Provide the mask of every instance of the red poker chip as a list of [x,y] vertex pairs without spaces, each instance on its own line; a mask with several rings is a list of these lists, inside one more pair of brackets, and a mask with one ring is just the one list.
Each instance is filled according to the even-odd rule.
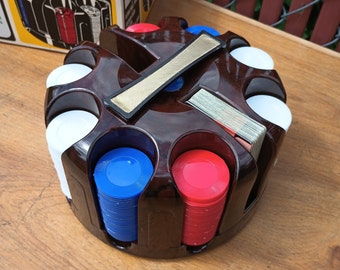
[[225,194],[229,186],[230,176],[229,169],[224,160],[215,153],[205,150],[200,150],[199,149],[185,152],[176,159],[172,167],[172,173],[175,181],[180,192],[185,199],[187,201],[193,204],[198,203],[202,205],[214,202]]
[[207,209],[211,210],[211,206],[214,206],[218,204],[223,204],[224,206],[225,200],[225,196],[223,196],[227,194],[224,193],[218,198],[214,201],[207,203],[198,202],[194,202],[186,200],[186,204],[188,208],[190,208],[195,209],[199,211],[203,211],[203,209]]
[[141,33],[145,33],[155,31],[161,28],[157,26],[157,25],[149,23],[139,23],[131,25],[126,28],[126,31],[130,32]]

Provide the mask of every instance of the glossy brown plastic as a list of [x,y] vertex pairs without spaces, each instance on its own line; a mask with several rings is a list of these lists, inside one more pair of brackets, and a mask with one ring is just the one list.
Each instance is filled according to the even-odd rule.
[[[160,258],[173,258],[199,252],[224,242],[240,230],[247,222],[253,214],[266,185],[268,172],[272,168],[285,133],[283,129],[259,117],[246,103],[246,98],[258,94],[268,94],[276,97],[285,102],[286,94],[280,79],[275,70],[261,70],[246,66],[235,60],[230,54],[233,49],[250,45],[245,39],[231,32],[227,32],[217,38],[226,42],[226,47],[217,51],[182,74],[184,85],[179,91],[172,92],[162,91],[139,111],[137,116],[128,121],[124,121],[111,109],[105,105],[104,100],[138,78],[169,57],[193,39],[194,35],[185,30],[188,24],[183,18],[165,17],[159,22],[160,30],[146,33],[136,33],[126,32],[117,26],[109,27],[101,32],[100,45],[85,42],[74,48],[66,55],[64,63],[80,63],[90,67],[94,70],[85,77],[72,83],[50,87],[47,91],[45,103],[45,117],[46,125],[57,115],[67,110],[80,109],[94,113],[99,119],[97,126],[84,138],[76,143],[63,153],[62,160],[72,196],[70,204],[79,221],[92,233],[105,242],[129,253],[141,256]],[[216,236],[206,245],[194,247],[181,244],[184,204],[171,173],[171,167],[175,159],[182,153],[192,149],[204,149],[212,151],[222,157],[228,165],[231,175],[231,180],[224,212],[222,216]],[[111,149],[123,146],[134,147],[146,153],[153,162],[155,172],[139,199],[138,206],[138,241],[129,243],[121,242],[109,236],[104,228],[93,177],[94,166],[102,155]],[[260,154],[257,160],[221,126],[184,102],[197,90],[198,86],[203,86],[222,95],[227,103],[265,126],[267,130]]]

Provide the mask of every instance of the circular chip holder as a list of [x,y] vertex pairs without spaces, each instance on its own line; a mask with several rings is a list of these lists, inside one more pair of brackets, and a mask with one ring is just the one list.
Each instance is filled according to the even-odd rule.
[[[57,116],[67,111],[76,110],[88,111],[98,118],[98,122],[90,132],[63,152],[61,158],[71,196],[68,201],[74,213],[82,224],[93,234],[103,241],[126,252],[141,256],[160,258],[175,258],[199,252],[225,242],[243,228],[254,213],[268,180],[268,174],[277,159],[277,155],[290,123],[282,127],[265,116],[269,113],[257,112],[251,97],[270,96],[285,105],[286,94],[278,73],[273,69],[257,68],[237,60],[239,56],[232,56],[231,52],[236,49],[251,46],[245,39],[230,31],[217,36],[205,32],[193,33],[186,31],[188,24],[185,19],[177,17],[164,17],[155,28],[151,28],[145,32],[123,30],[114,25],[101,31],[99,45],[91,42],[84,42],[69,51],[64,60],[64,65],[75,64],[88,66],[91,71],[83,73],[83,78],[76,72],[75,80],[54,78],[48,84],[45,102],[45,119],[46,127]],[[117,149],[136,149],[151,161],[150,178],[144,181],[137,195],[126,193],[124,198],[117,198],[112,191],[114,184],[100,185],[96,179],[96,168],[106,154]],[[225,181],[218,194],[206,201],[202,192],[194,191],[190,194],[190,189],[181,187],[179,178],[173,170],[186,154],[204,150],[214,156],[207,164],[215,164],[218,171],[225,165],[229,173],[220,173],[222,179],[214,178],[219,174],[210,168],[201,180],[204,187],[210,183]],[[195,228],[194,222],[205,227],[213,223],[206,240],[195,240],[202,230]],[[123,227],[121,240],[108,227],[118,225]],[[138,180],[129,177],[121,176],[126,185]],[[117,177],[122,175],[115,164],[112,173]],[[133,209],[124,218],[125,207]],[[255,104],[264,104],[264,100],[260,98]],[[212,216],[218,216],[218,221],[210,221]],[[131,223],[135,226],[135,231],[127,227]],[[198,177],[194,172],[190,177]],[[223,166],[217,165],[223,160]]]

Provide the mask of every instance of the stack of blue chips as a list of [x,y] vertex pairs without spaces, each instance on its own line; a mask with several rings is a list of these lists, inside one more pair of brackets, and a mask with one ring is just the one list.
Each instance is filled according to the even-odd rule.
[[149,181],[154,171],[151,161],[145,153],[133,148],[124,147],[111,150],[102,156],[96,164],[94,172],[94,179],[96,184],[99,203],[103,220],[107,233],[117,240],[125,242],[132,242],[138,240],[138,200],[141,193]]

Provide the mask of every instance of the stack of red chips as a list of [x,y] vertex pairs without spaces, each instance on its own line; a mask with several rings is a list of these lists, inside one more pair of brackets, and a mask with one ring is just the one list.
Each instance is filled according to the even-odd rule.
[[194,246],[198,246],[206,244],[215,236],[225,204],[230,178],[229,168],[223,159],[215,153],[205,150],[201,150],[197,149],[188,151],[179,156],[175,161],[172,167],[172,173],[177,187],[183,198],[185,206],[185,212],[182,237],[183,244]]

